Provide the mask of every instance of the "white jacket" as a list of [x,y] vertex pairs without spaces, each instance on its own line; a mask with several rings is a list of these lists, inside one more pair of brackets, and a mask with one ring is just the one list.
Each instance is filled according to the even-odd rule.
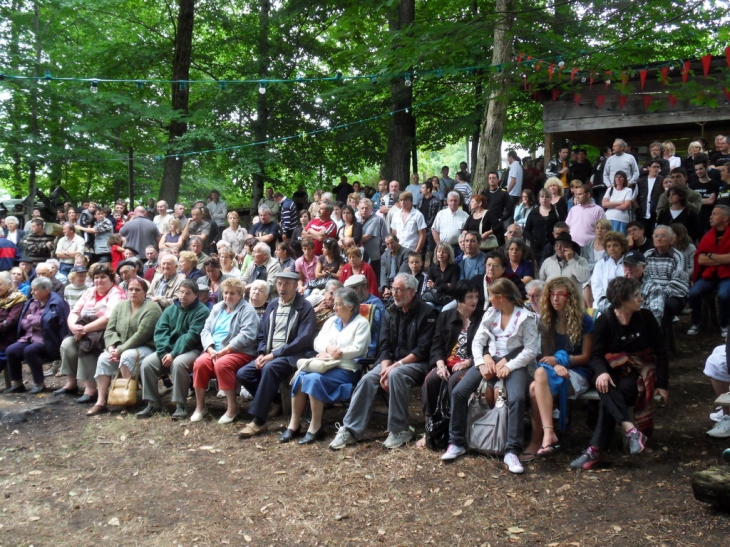
[[329,318],[324,324],[320,332],[314,340],[314,350],[318,353],[324,353],[328,345],[333,345],[340,349],[343,353],[340,359],[340,368],[355,371],[359,368],[354,359],[366,357],[371,339],[370,325],[367,319],[360,315],[356,308],[357,316],[353,319],[339,332],[334,324],[339,318],[335,316]]
[[[512,351],[522,346],[523,350],[513,359],[507,362],[507,366],[511,371],[528,366],[533,363],[540,350],[538,324],[537,316],[525,308],[515,307],[514,312],[520,314],[517,318],[517,329],[514,335],[507,340],[507,351]],[[491,356],[496,352],[495,337],[491,331],[491,325],[500,317],[500,312],[491,306],[485,313],[472,343],[472,352],[475,366],[483,365],[486,348]]]
[[597,303],[606,293],[607,287],[610,281],[616,277],[623,276],[623,255],[617,262],[606,253],[600,260],[596,262],[590,283],[593,295],[594,303]]

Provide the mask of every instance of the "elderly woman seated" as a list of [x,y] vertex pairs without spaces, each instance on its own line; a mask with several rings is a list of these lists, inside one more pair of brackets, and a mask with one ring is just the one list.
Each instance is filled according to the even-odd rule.
[[108,263],[97,263],[91,267],[90,272],[93,279],[94,286],[86,291],[76,304],[68,317],[68,325],[71,335],[66,337],[61,344],[61,373],[67,375],[66,385],[55,391],[53,395],[77,394],[79,380],[86,383],[84,393],[76,402],[80,404],[90,404],[97,400],[96,383],[93,378],[99,356],[104,349],[103,335],[112,313],[119,302],[126,299],[126,295],[114,282],[114,275]]
[[5,324],[12,325],[13,332],[3,335],[3,340],[15,342],[4,348],[12,385],[5,393],[23,392],[26,390],[22,380],[22,363],[26,362],[30,369],[35,386],[29,391],[32,395],[45,390],[43,364],[60,358],[59,350],[63,337],[68,334],[67,320],[70,308],[63,299],[51,290],[51,281],[46,278],[36,278],[31,285],[31,299],[27,301],[18,290],[12,288],[10,277],[5,271],[0,276],[0,316]]
[[228,424],[234,421],[238,413],[236,398],[236,372],[255,357],[257,353],[257,338],[260,322],[259,318],[251,305],[243,299],[244,285],[240,279],[228,278],[221,283],[222,301],[213,307],[201,333],[203,352],[196,360],[193,367],[193,385],[196,397],[196,408],[191,418],[191,422],[201,421],[208,413],[205,401],[205,395],[210,379],[215,376],[227,400],[227,411],[219,420],[219,424]]
[[334,292],[339,289],[343,288],[343,284],[336,280],[332,279],[326,283],[324,290],[318,290],[306,298],[313,305],[317,323],[317,331],[319,331],[327,320],[334,315]]
[[[4,354],[8,346],[14,343],[17,339],[18,324],[23,307],[27,300],[26,296],[13,285],[12,278],[9,272],[4,271],[0,273],[0,371],[4,371],[6,364]],[[12,387],[7,390],[11,393],[14,391],[24,391],[19,387],[11,392]]]
[[270,288],[269,284],[265,281],[261,280],[256,280],[250,285],[249,297],[249,301],[260,319],[263,317],[269,300]]
[[[575,469],[591,469],[602,460],[604,450],[609,449],[616,425],[620,424],[627,439],[630,453],[634,455],[643,451],[648,435],[652,433],[655,409],[654,388],[667,402],[669,376],[667,352],[660,327],[651,311],[641,308],[641,285],[635,278],[617,277],[608,283],[606,296],[612,306],[594,322],[594,343],[590,361],[595,377],[595,386],[600,396],[598,421],[589,446],[570,466]],[[634,419],[628,410],[634,406]]]
[[147,297],[148,285],[146,281],[138,276],[127,281],[127,300],[118,304],[112,313],[104,333],[104,345],[106,349],[98,358],[95,377],[98,388],[97,404],[87,412],[87,416],[95,416],[107,411],[107,396],[112,374],[119,372],[125,380],[139,374],[142,360],[154,351],[154,330],[162,312],[158,304]]
[[349,399],[359,376],[359,366],[354,360],[366,356],[370,342],[370,326],[368,320],[359,314],[359,301],[354,290],[349,288],[335,290],[333,304],[335,315],[327,320],[314,341],[314,349],[317,353],[315,358],[299,360],[297,373],[292,382],[292,414],[289,425],[279,439],[279,443],[285,443],[300,435],[301,419],[309,400],[312,415],[309,427],[299,444],[310,444],[325,437],[325,429],[322,422],[323,405]]

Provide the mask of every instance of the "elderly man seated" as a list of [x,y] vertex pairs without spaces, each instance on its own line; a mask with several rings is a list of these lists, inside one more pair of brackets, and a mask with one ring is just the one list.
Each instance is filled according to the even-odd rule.
[[178,260],[172,253],[162,254],[159,260],[159,272],[155,274],[147,295],[164,309],[173,304],[174,298],[177,294],[182,283],[186,278],[185,274],[177,272]]
[[287,271],[277,273],[276,280],[278,298],[270,302],[262,319],[258,334],[258,357],[238,370],[236,376],[239,381],[254,398],[248,412],[254,419],[237,434],[242,438],[249,438],[265,432],[268,428],[267,419],[274,399],[277,395],[281,382],[292,375],[297,369],[296,364],[298,359],[313,356],[313,343],[315,336],[316,319],[312,306],[297,291],[298,273]]
[[584,284],[590,280],[591,274],[590,268],[586,259],[580,256],[581,247],[573,241],[571,235],[566,232],[560,232],[555,240],[554,247],[555,253],[544,260],[539,272],[539,278],[543,281],[548,281],[557,277],[568,277],[574,282],[578,290],[581,291]]
[[265,281],[269,284],[271,298],[277,295],[276,283],[276,275],[281,272],[281,267],[279,261],[271,256],[271,251],[268,244],[260,242],[253,247],[253,261],[242,274],[242,279],[244,283],[244,292],[248,299],[252,282],[256,280],[261,280]]
[[356,443],[363,435],[379,388],[385,389],[389,394],[388,425],[389,435],[383,446],[390,449],[400,447],[413,439],[408,422],[408,404],[412,387],[421,385],[430,369],[429,357],[438,311],[416,297],[417,281],[411,274],[398,274],[391,285],[395,304],[388,309],[389,315],[384,326],[376,367],[363,377],[353,393],[350,406],[336,437],[329,446],[334,451]]
[[675,234],[670,227],[665,225],[657,225],[654,229],[652,238],[655,245],[644,254],[647,261],[646,272],[662,289],[664,298],[664,307],[663,324],[664,329],[684,308],[689,294],[689,278],[686,272],[684,261],[684,255],[673,247]]

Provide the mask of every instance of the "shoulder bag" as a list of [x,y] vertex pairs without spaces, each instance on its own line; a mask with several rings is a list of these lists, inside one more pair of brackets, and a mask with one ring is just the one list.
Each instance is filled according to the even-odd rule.
[[487,391],[490,389],[486,380],[482,380],[476,392],[472,394],[468,402],[466,439],[468,448],[481,454],[496,455],[503,454],[506,446],[508,433],[508,413],[506,393],[502,380],[498,381],[494,388],[494,406],[490,408]]
[[448,381],[442,380],[434,414],[427,419],[425,427],[426,431],[426,443],[429,449],[437,451],[447,448],[449,437],[450,407],[450,395],[448,387]]
[[140,370],[140,355],[137,349],[135,367],[136,371],[134,377],[128,379],[120,378],[120,371],[118,370],[114,378],[111,382],[108,395],[107,404],[113,406],[134,406],[137,402],[138,379]]

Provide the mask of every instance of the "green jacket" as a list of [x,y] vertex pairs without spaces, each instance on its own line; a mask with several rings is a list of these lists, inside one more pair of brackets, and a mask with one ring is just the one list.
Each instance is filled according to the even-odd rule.
[[177,301],[165,309],[155,327],[154,338],[157,355],[161,359],[169,353],[174,357],[193,350],[202,350],[200,334],[210,313],[205,305],[196,300],[196,303],[188,308],[182,308]]
[[153,336],[156,324],[162,313],[159,305],[151,300],[147,299],[140,309],[132,316],[131,311],[131,304],[129,300],[120,301],[114,309],[108,322],[104,335],[105,349],[115,344],[121,352],[128,349],[143,346],[154,348]]

